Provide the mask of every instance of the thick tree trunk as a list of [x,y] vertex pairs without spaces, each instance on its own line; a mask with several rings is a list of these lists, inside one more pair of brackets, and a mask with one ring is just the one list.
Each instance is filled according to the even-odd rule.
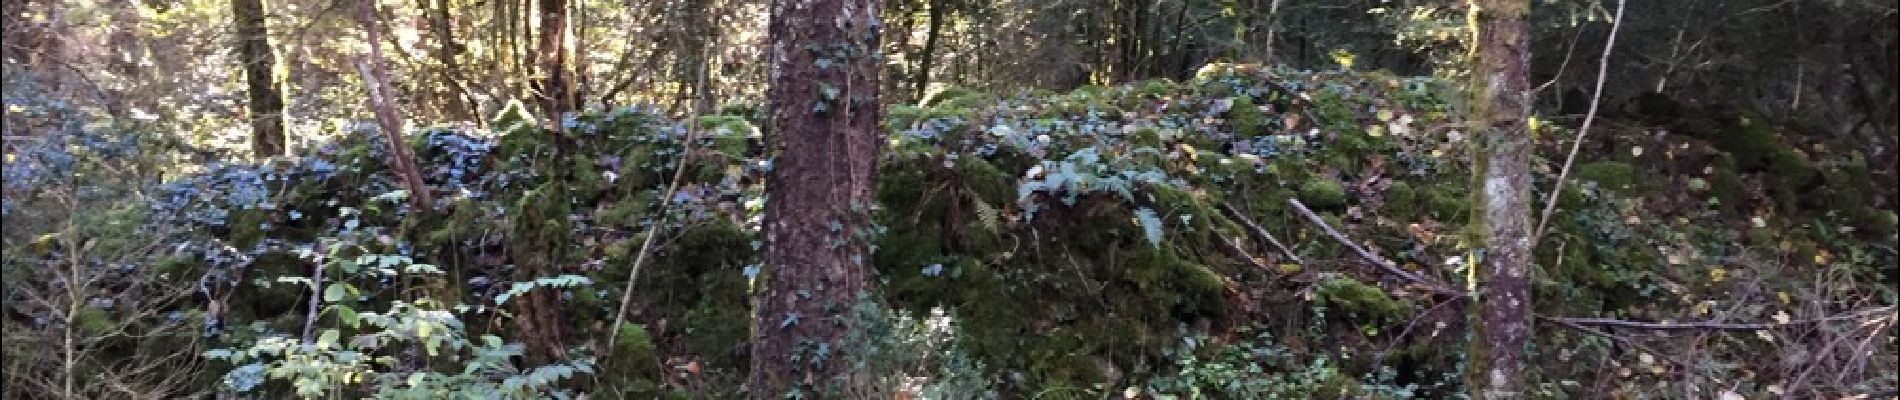
[[1528,130],[1529,87],[1527,73],[1529,58],[1527,25],[1523,18],[1529,6],[1528,0],[1473,0],[1472,28],[1477,30],[1472,74],[1473,102],[1472,129],[1479,134],[1471,160],[1474,166],[1474,207],[1472,231],[1483,251],[1476,254],[1478,295],[1466,375],[1468,389],[1479,399],[1522,398],[1525,385],[1523,353],[1529,333],[1532,307],[1529,292],[1531,175],[1530,168],[1532,145]]
[[767,181],[768,200],[765,217],[767,271],[755,304],[749,394],[754,399],[780,398],[792,391],[821,396],[839,393],[848,382],[844,339],[851,324],[849,312],[865,286],[869,268],[870,213],[875,163],[880,146],[879,76],[881,61],[873,56],[879,44],[879,0],[773,0],[768,33],[772,50],[769,96],[777,155]]
[[931,0],[928,5],[927,15],[928,20],[924,46],[921,50],[913,88],[914,98],[921,100],[927,90],[934,59],[944,18],[945,0]]
[[235,18],[238,41],[237,49],[245,72],[249,102],[249,119],[253,132],[252,145],[254,154],[259,157],[268,157],[282,154],[286,146],[283,120],[284,102],[282,91],[282,80],[276,75],[277,61],[269,42],[266,25],[266,11],[263,0],[232,0],[232,7]]

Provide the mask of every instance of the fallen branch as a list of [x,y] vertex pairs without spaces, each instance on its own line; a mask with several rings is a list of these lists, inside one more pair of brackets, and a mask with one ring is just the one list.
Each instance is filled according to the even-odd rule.
[[1895,312],[1894,305],[1863,310],[1827,317],[1771,323],[1727,323],[1710,321],[1677,323],[1632,321],[1607,318],[1578,318],[1539,316],[1537,318],[1565,325],[1594,326],[1603,326],[1619,328],[1655,331],[1711,330],[1716,331],[1735,331],[1744,332],[1774,329],[1779,327],[1822,323],[1862,318],[1870,315]]
[[1246,251],[1244,247],[1237,243],[1233,240],[1226,237],[1217,237],[1218,241],[1217,244],[1224,250],[1228,252],[1231,256],[1245,260],[1251,266],[1257,269],[1266,270],[1271,267]]
[[1226,202],[1222,202],[1218,206],[1219,211],[1228,218],[1241,224],[1254,238],[1271,244],[1296,263],[1304,264],[1303,260],[1261,226],[1246,217],[1235,208]]
[[1690,365],[1625,337],[1613,334],[1558,318],[1552,318],[1540,315],[1536,318],[1585,333],[1606,338],[1623,345],[1645,353],[1653,355],[1688,371],[1694,370]]
[[1464,293],[1429,280],[1423,277],[1400,268],[1395,264],[1363,248],[1327,224],[1323,220],[1295,198],[1289,198],[1288,201],[1296,210],[1310,221],[1319,226],[1325,233],[1357,254],[1363,259],[1376,265],[1388,273],[1396,276],[1408,282],[1422,286],[1435,293],[1457,297],[1463,297]]

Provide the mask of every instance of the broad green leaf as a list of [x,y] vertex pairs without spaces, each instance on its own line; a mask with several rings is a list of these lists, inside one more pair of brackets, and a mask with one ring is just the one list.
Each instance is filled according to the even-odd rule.
[[335,345],[340,335],[339,331],[334,329],[330,329],[322,332],[316,342],[317,349],[326,349]]
[[337,308],[338,316],[342,323],[352,328],[357,328],[360,324],[360,320],[356,311],[352,307],[338,305]]
[[332,284],[325,289],[323,295],[323,300],[326,302],[338,302],[343,300],[347,295],[347,290],[343,284]]

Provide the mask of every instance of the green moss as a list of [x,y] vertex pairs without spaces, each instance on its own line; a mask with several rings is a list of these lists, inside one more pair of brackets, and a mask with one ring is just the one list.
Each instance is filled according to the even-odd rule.
[[1384,192],[1384,203],[1380,213],[1395,221],[1412,221],[1419,211],[1419,207],[1424,206],[1419,202],[1418,194],[1409,183],[1402,181],[1395,181]]
[[1227,113],[1228,119],[1236,136],[1244,138],[1253,138],[1269,134],[1267,127],[1267,117],[1248,96],[1237,96]]
[[1574,175],[1578,182],[1595,182],[1599,188],[1616,193],[1628,195],[1637,190],[1635,176],[1636,172],[1634,166],[1628,163],[1615,161],[1602,161],[1583,164],[1577,166]]
[[1745,170],[1752,170],[1763,167],[1782,147],[1775,132],[1775,127],[1763,116],[1758,113],[1749,111],[1741,113],[1734,118],[1730,127],[1724,132],[1717,133],[1712,140],[1718,148],[1733,155],[1738,163],[1738,167]]
[[1329,178],[1307,179],[1301,186],[1299,191],[1301,202],[1315,209],[1333,209],[1345,206],[1347,200],[1345,191],[1340,183]]
[[1768,172],[1774,185],[1770,189],[1780,209],[1790,212],[1800,211],[1801,199],[1809,194],[1813,188],[1809,186],[1819,173],[1806,156],[1789,149],[1782,149],[1771,156]]
[[993,100],[994,96],[975,91],[967,88],[951,86],[947,86],[927,92],[918,104],[924,107],[969,108]]
[[665,394],[660,382],[664,373],[652,338],[645,325],[639,324],[626,324],[621,327],[610,357],[604,358],[600,380],[610,386],[614,392],[641,398],[657,398]]
[[1734,210],[1747,198],[1743,180],[1737,170],[1737,166],[1732,155],[1722,154],[1717,156],[1714,165],[1713,172],[1709,178],[1710,192],[1725,210]]
[[1335,309],[1357,314],[1372,318],[1386,319],[1403,317],[1409,313],[1410,306],[1389,296],[1384,290],[1350,278],[1332,278],[1322,282],[1313,289],[1316,300]]
[[1433,217],[1441,221],[1448,221],[1461,220],[1466,214],[1469,209],[1469,203],[1465,195],[1466,187],[1456,183],[1442,183],[1428,188],[1425,195],[1427,201],[1431,208],[1430,212]]

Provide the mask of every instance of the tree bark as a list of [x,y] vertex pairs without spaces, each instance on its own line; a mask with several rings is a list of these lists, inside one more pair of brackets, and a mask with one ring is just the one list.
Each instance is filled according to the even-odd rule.
[[1523,353],[1529,333],[1532,311],[1529,293],[1531,175],[1530,168],[1532,145],[1526,117],[1530,106],[1527,67],[1529,62],[1528,29],[1523,18],[1529,7],[1529,0],[1472,0],[1471,26],[1476,32],[1472,79],[1474,109],[1471,129],[1478,134],[1473,154],[1474,210],[1471,231],[1482,250],[1472,256],[1477,261],[1476,282],[1478,290],[1466,375],[1467,387],[1477,399],[1523,398],[1525,385]]
[[390,147],[392,168],[399,176],[410,193],[409,198],[414,206],[425,211],[433,207],[433,199],[419,172],[407,143],[402,136],[400,116],[395,107],[392,90],[388,85],[383,56],[380,49],[381,34],[375,9],[377,1],[363,0],[357,3],[357,16],[365,31],[369,51],[366,59],[359,61],[358,68],[367,89],[370,106]]
[[921,100],[927,90],[936,50],[941,32],[941,28],[944,18],[945,0],[932,0],[928,3],[926,36],[924,45],[919,54],[919,63],[915,75],[915,83],[913,88],[914,98]]
[[276,73],[277,61],[269,42],[266,25],[266,11],[263,0],[232,0],[232,7],[235,18],[238,42],[237,49],[246,75],[249,106],[248,119],[253,131],[252,145],[254,154],[259,157],[268,157],[282,154],[285,148],[285,135],[282,117],[285,105],[282,92],[282,81]]
[[453,119],[482,123],[479,113],[479,107],[474,101],[471,91],[466,84],[467,80],[459,59],[464,47],[454,36],[453,20],[449,9],[451,5],[450,0],[431,0],[424,3],[427,8],[429,27],[437,43],[435,54],[437,61],[442,64],[442,79],[449,87],[447,106],[449,117]]
[[849,380],[845,336],[851,327],[849,311],[865,287],[870,258],[870,210],[876,159],[880,146],[879,76],[881,60],[873,55],[879,44],[880,0],[773,0],[768,32],[772,58],[768,95],[777,156],[767,181],[768,200],[765,217],[766,266],[763,289],[755,300],[748,394],[755,399],[781,398],[792,392],[828,397],[844,389]]
[[569,45],[569,6],[567,0],[538,0],[540,22],[536,64],[539,69],[540,78],[534,86],[547,120],[557,135],[564,134],[564,127],[561,122],[565,113],[575,110],[579,102],[573,87],[574,75],[571,63],[572,51]]

